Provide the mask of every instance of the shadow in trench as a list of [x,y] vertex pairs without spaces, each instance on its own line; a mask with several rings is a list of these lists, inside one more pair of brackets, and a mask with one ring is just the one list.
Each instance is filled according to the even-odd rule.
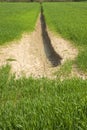
[[42,34],[43,41],[44,47],[45,52],[46,56],[51,63],[53,67],[55,67],[61,64],[61,61],[62,59],[60,55],[56,53],[51,43],[51,41],[47,32],[46,23],[45,22],[45,18],[43,12],[43,8],[41,4],[41,14],[40,18],[41,22]]

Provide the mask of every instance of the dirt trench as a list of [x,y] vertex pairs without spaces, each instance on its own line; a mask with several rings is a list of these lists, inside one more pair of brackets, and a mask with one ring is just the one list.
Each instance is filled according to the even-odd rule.
[[41,5],[41,14],[40,18],[42,31],[42,36],[44,48],[45,53],[48,59],[51,63],[52,66],[55,67],[61,64],[62,57],[55,51],[53,47],[49,36],[47,30],[45,19],[43,12],[43,8]]
[[37,78],[41,77],[56,78],[56,75],[53,74],[59,69],[61,64],[62,64],[69,59],[69,60],[73,60],[77,55],[78,53],[77,49],[72,46],[69,42],[60,37],[55,36],[48,30],[46,25],[42,6],[41,7],[41,13],[39,16],[36,24],[35,31],[30,34],[23,34],[21,40],[11,42],[11,43],[5,46],[0,47],[0,66],[7,64],[10,64],[11,66],[11,72],[14,73],[15,73],[17,79],[18,78],[22,76],[26,76],[27,77],[32,76]]

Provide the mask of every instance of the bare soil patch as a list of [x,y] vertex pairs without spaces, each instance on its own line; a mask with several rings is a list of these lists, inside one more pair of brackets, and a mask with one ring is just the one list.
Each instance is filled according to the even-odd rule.
[[[56,75],[53,74],[56,70],[60,68],[60,65],[64,63],[67,59],[72,60],[77,56],[78,52],[76,48],[74,47],[67,41],[62,38],[54,36],[51,32],[48,33],[45,26],[45,29],[44,27],[44,24],[44,23],[40,21],[44,18],[40,18],[43,16],[39,16],[38,20],[37,21],[36,28],[34,32],[30,34],[23,34],[21,40],[13,42],[10,44],[4,47],[0,47],[0,66],[7,64],[7,63],[11,65],[11,72],[15,74],[17,78],[24,75],[25,76],[27,77],[32,76],[37,78],[41,77],[56,78]],[[43,27],[44,29],[45,30],[43,32]],[[49,40],[47,37],[48,34]]]

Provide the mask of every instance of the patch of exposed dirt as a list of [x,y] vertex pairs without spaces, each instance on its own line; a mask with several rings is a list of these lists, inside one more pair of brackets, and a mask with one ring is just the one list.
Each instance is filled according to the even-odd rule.
[[31,76],[39,78],[40,77],[56,78],[56,75],[53,75],[53,74],[56,70],[60,68],[60,64],[63,64],[67,59],[72,60],[76,57],[78,53],[77,49],[73,47],[70,43],[62,38],[59,37],[59,38],[55,36],[49,31],[49,33],[47,32],[45,23],[43,21],[44,17],[42,15],[40,15],[37,21],[36,28],[34,32],[30,34],[23,34],[21,40],[13,42],[10,44],[4,47],[0,47],[0,66],[7,64],[7,63],[10,64],[12,69],[11,70],[12,73],[15,73],[16,77],[17,78],[24,75],[24,76],[28,77]]
[[67,60],[73,60],[77,57],[78,53],[78,51],[70,42],[66,40],[61,37],[59,37],[55,36],[52,32],[48,31],[51,41],[52,45],[56,52],[58,52],[58,54],[62,57],[61,64],[62,64]]

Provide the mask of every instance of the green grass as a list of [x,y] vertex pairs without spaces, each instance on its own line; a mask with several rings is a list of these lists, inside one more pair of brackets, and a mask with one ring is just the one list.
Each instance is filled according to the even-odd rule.
[[0,3],[0,45],[2,45],[7,42],[11,41],[20,37],[21,37],[22,33],[26,32],[30,32],[34,30],[36,21],[37,19],[37,17],[39,14],[40,7],[39,4],[35,3]]
[[[23,77],[19,79],[15,79],[15,75],[12,76],[10,73],[11,69],[12,68],[8,65],[1,67],[0,70],[0,130],[87,130],[87,80],[75,79],[69,79],[61,81],[57,79],[56,80],[52,80],[44,78],[38,79],[33,79],[32,77],[28,78]],[[14,39],[20,37],[23,32],[33,31],[35,24],[39,11],[39,5],[34,3],[35,4],[24,4],[26,3],[12,4],[2,3],[1,5],[0,3],[0,18],[2,18],[2,22],[0,19],[0,29],[6,29],[10,31],[7,31],[9,35],[7,35],[6,31],[0,31],[0,38],[1,42],[0,43],[3,44],[6,42]],[[62,65],[60,71],[57,73],[60,73],[60,77],[63,73],[66,76],[71,72],[72,66],[73,61],[69,61]],[[85,54],[84,60],[86,57],[86,52],[84,49],[84,46],[86,49],[86,43],[82,44],[78,42],[74,42],[81,48],[83,48],[83,51],[85,51],[84,56]],[[50,22],[49,27],[51,27],[55,31],[57,26],[52,25],[51,17],[46,21]],[[44,8],[46,8],[47,10],[48,4],[44,4]],[[14,59],[9,59],[11,58],[7,59],[9,61],[16,60]],[[78,58],[80,61],[80,55],[83,56],[81,55],[83,54],[79,54]],[[65,6],[65,3],[58,3],[60,4]],[[50,9],[50,14],[52,17],[52,12]],[[6,33],[6,35],[1,34],[1,32]],[[52,4],[58,7],[56,8],[59,9],[58,5]],[[12,37],[13,33],[15,34],[15,37]],[[3,18],[6,21],[3,22]],[[47,17],[48,12],[45,16]],[[35,15],[30,15],[33,13]],[[4,8],[3,11],[1,8]],[[3,23],[2,25],[1,27],[1,23]],[[86,62],[85,60],[85,64],[86,66]],[[53,9],[55,10],[54,6]],[[9,22],[4,23],[7,21]],[[57,21],[54,22],[57,23]],[[68,2],[67,5],[68,7]],[[62,5],[61,8],[62,10]],[[37,7],[37,12],[36,10]],[[11,13],[12,10],[12,15]]]
[[87,72],[87,3],[82,2],[76,3],[78,2],[72,3],[72,2],[70,3],[44,3],[43,5],[44,9],[44,13],[46,20],[47,23],[50,29],[55,32],[61,34],[61,36],[65,38],[74,42],[77,47],[78,45],[78,47],[80,51],[80,52],[76,60],[76,62],[79,68]]
[[87,128],[87,81],[84,81],[80,79],[77,79],[65,80],[62,82],[58,80],[50,80],[42,78],[43,79],[22,78],[17,80],[16,81],[14,76],[10,76],[10,68],[7,64],[7,66],[3,67],[0,70],[0,130],[86,130]]

